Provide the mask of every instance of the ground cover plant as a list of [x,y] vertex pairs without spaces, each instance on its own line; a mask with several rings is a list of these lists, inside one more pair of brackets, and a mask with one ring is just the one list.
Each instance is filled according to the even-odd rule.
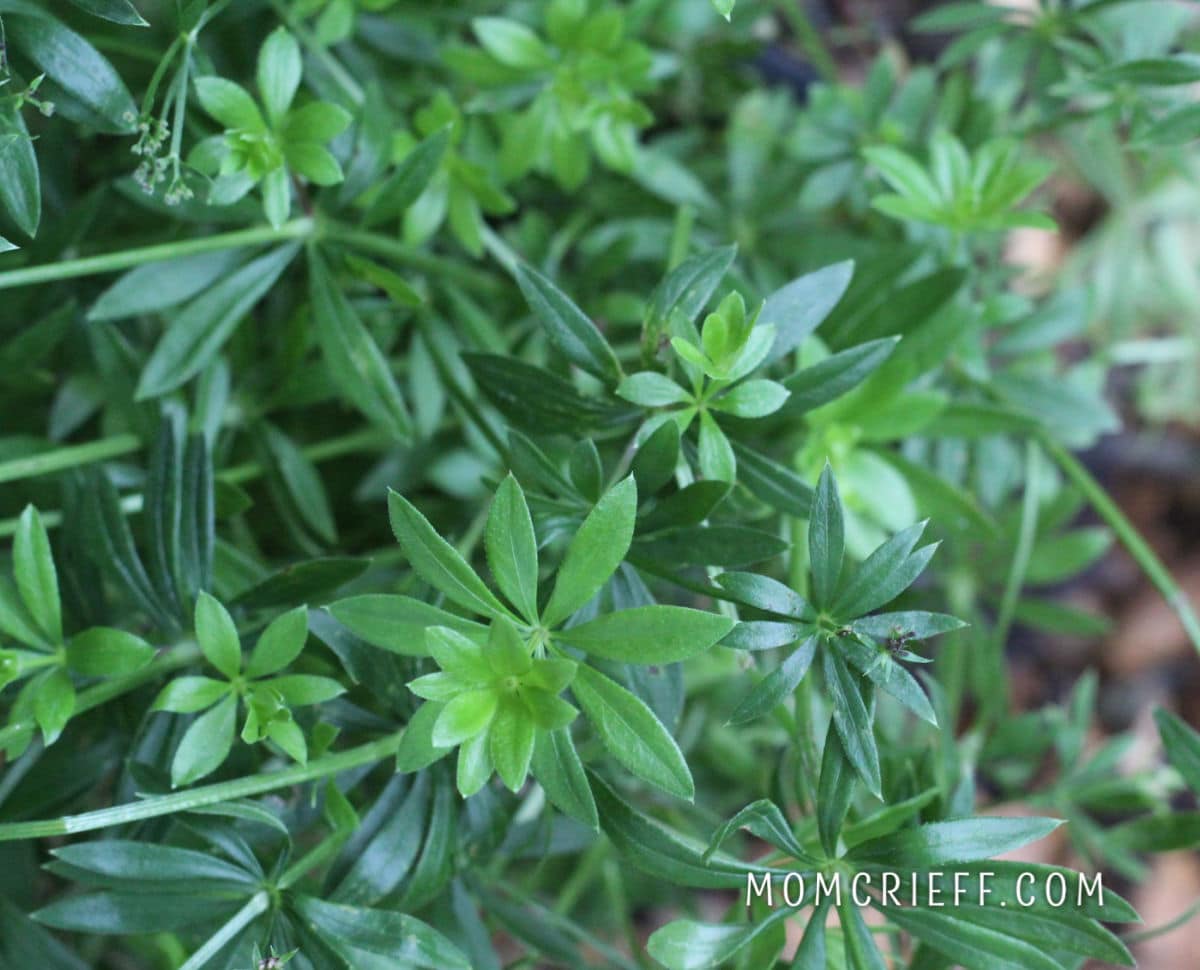
[[[0,855],[0,968],[136,970],[523,967],[1060,970],[1133,964],[1142,944],[1189,923],[1200,902],[1181,897],[1168,924],[1144,926],[1131,903],[1155,854],[1200,846],[1200,732],[1162,705],[1149,754],[1132,730],[1097,739],[1097,672],[1049,686],[1030,708],[1012,673],[1021,636],[1095,638],[1108,619],[1064,600],[1063,586],[1121,548],[1199,651],[1200,622],[1185,590],[1092,471],[1091,448],[1126,422],[1195,421],[1196,250],[1161,200],[1196,184],[1200,29],[1195,5],[1161,0],[962,2],[828,18],[835,5],[757,0],[0,0]],[[1009,259],[1014,242],[1074,233],[1076,261],[1035,284]],[[1070,185],[1104,199],[1105,217],[1072,228],[1061,203]],[[1054,859],[1021,855],[1050,838],[1063,849]],[[844,895],[820,894],[818,878],[844,880]]]

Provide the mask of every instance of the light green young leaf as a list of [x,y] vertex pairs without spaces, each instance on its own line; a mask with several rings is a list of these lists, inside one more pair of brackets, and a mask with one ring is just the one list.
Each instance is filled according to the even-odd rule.
[[76,692],[70,676],[64,667],[56,667],[32,682],[33,696],[33,712],[36,723],[42,732],[45,746],[49,746],[57,740],[74,712],[76,703]]
[[296,40],[286,28],[281,26],[275,29],[268,37],[260,49],[257,66],[257,84],[266,109],[268,119],[273,126],[278,126],[290,107],[300,83],[302,72],[302,64],[299,46]]
[[210,774],[221,766],[231,750],[234,738],[237,697],[229,695],[195,721],[188,729],[176,750],[171,769],[172,787],[177,788],[188,785]]
[[256,679],[275,673],[289,665],[303,651],[308,631],[306,606],[300,606],[275,618],[261,634],[247,664],[246,674],[249,679]]
[[202,652],[211,664],[227,678],[231,680],[240,675],[242,658],[240,642],[236,627],[230,615],[223,605],[208,593],[202,591],[197,599],[194,618],[196,636]]
[[154,659],[155,648],[139,637],[121,630],[104,627],[93,627],[72,637],[66,647],[67,663],[71,670],[85,677],[112,677],[136,672]]

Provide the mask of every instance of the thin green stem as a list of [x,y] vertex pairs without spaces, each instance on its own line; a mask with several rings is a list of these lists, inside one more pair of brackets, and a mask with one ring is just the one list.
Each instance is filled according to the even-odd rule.
[[304,784],[362,766],[374,764],[394,755],[398,749],[403,732],[397,732],[368,743],[300,765],[295,765],[279,771],[217,783],[73,816],[0,825],[0,842],[25,840],[81,833],[189,811],[201,807],[254,796],[282,788]]
[[178,970],[201,970],[232,940],[255,919],[270,907],[270,897],[266,891],[259,891],[247,903],[214,934]]
[[1192,604],[1178,586],[1161,560],[1100,484],[1079,460],[1044,431],[1040,436],[1042,446],[1070,480],[1079,488],[1096,511],[1112,529],[1127,550],[1176,614],[1196,650],[1200,653],[1200,622]]
[[[74,712],[76,716],[100,706],[166,674],[190,665],[200,658],[201,654],[197,645],[190,641],[183,641],[163,650],[151,663],[137,671],[103,681],[80,692],[77,697]],[[36,728],[35,721],[31,718],[13,722],[0,729],[0,749],[19,736]]]
[[157,244],[110,253],[13,270],[0,273],[0,290],[41,283],[119,271],[146,264],[196,254],[281,241],[308,238],[315,234],[316,222],[308,217],[290,221],[277,228],[262,226],[197,238]]
[[130,434],[120,434],[84,444],[63,446],[49,451],[14,459],[0,463],[0,484],[34,477],[94,463],[129,454],[140,449],[141,443],[137,436]]
[[[1040,486],[1041,451],[1036,441],[1030,440],[1026,446],[1025,485],[1018,536],[991,639],[991,666],[997,676],[1003,677],[1005,670],[1003,662],[1004,651],[1028,568],[1036,536]],[[994,691],[984,701],[985,708],[994,711],[1000,705],[1007,702],[1007,689]]]
[[1125,935],[1122,940],[1126,943],[1137,943],[1165,935],[1181,927],[1200,914],[1200,898],[1169,922],[1159,926]]
[[[35,475],[83,465],[135,451],[139,446],[117,451],[118,439],[131,436],[115,436],[92,445],[73,446],[0,464],[0,483],[31,477]],[[303,448],[302,452],[310,460],[317,463],[360,451],[385,449],[392,440],[382,432],[370,429],[344,435]],[[226,469],[217,473],[217,478],[231,484],[240,484],[259,477],[266,471],[258,461],[250,461]],[[140,494],[131,494],[121,498],[121,510],[127,514],[139,512],[145,502]],[[60,526],[63,515],[57,510],[42,510],[43,523],[48,529]],[[0,520],[0,539],[14,535],[19,519]],[[86,450],[106,442],[113,450],[111,454],[97,453],[85,454]],[[65,453],[73,449],[80,453],[73,456]]]
[[305,874],[321,865],[339,851],[347,840],[350,833],[339,831],[333,833],[285,870],[277,883],[277,888],[281,891],[287,890],[302,878]]

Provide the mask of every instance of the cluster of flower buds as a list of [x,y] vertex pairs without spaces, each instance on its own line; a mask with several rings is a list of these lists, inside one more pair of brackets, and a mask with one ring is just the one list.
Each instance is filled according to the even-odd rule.
[[144,118],[139,120],[131,113],[125,118],[130,124],[137,122],[138,138],[130,151],[143,159],[135,171],[133,177],[136,184],[147,194],[153,194],[159,185],[172,176],[170,183],[164,195],[164,201],[170,206],[176,205],[192,197],[194,192],[182,180],[178,156],[173,153],[165,156],[159,155],[170,133],[169,127],[165,119]]

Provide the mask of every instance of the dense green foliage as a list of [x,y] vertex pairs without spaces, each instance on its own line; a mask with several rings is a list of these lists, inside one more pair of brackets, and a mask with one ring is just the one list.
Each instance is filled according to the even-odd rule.
[[[0,0],[0,534],[11,540],[0,583],[0,968],[466,968],[527,967],[1064,970],[1094,959],[1131,964],[1122,936],[1137,914],[1114,890],[1076,906],[1019,905],[1021,871],[1079,886],[1078,872],[994,859],[1065,827],[1087,869],[1137,881],[1147,853],[1199,845],[1200,736],[1168,711],[1157,712],[1168,762],[1132,775],[1116,770],[1129,739],[1090,748],[1095,678],[1043,711],[1012,710],[1004,649],[1015,626],[1088,635],[1106,623],[1048,595],[1121,540],[1200,645],[1200,623],[1166,571],[1074,454],[1116,428],[1094,273],[1036,299],[1021,294],[1001,256],[1007,230],[1054,227],[1044,187],[1061,170],[1109,186],[1116,168],[1152,180],[1191,172],[1200,111],[1187,92],[1200,78],[1194,18],[1183,5],[1118,0],[1047,0],[1019,11],[968,1],[939,8],[916,27],[951,39],[936,64],[915,64],[894,44],[874,56],[862,84],[844,83],[799,5],[749,0],[238,0]],[[848,900],[746,901],[747,879],[889,870],[945,886],[955,872],[995,875],[988,904],[892,906],[873,895],[885,933]],[[784,24],[825,77],[806,92],[763,88],[753,60]],[[643,943],[639,915],[653,907],[670,920]],[[804,933],[796,956],[781,960],[788,918]],[[700,906],[725,889],[726,918]]]

